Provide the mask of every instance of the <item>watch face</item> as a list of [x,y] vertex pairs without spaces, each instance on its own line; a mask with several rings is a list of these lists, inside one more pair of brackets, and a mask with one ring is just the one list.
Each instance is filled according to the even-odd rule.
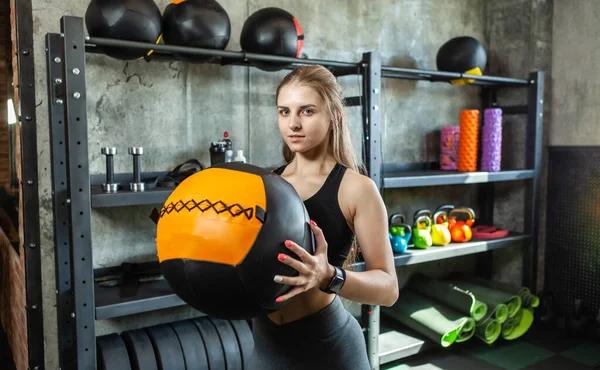
[[345,281],[344,276],[344,272],[341,268],[335,267],[336,274],[335,275],[330,285],[330,291],[337,294],[342,287]]

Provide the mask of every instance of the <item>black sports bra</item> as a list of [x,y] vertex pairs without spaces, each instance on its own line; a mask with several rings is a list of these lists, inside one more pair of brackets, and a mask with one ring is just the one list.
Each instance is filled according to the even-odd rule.
[[[347,168],[343,164],[336,163],[321,188],[312,196],[303,202],[310,217],[322,230],[328,245],[328,259],[331,264],[335,266],[341,267],[346,259],[354,240],[354,234],[347,223],[338,201],[338,193],[341,182]],[[274,170],[273,172],[281,175],[285,169],[287,164]]]

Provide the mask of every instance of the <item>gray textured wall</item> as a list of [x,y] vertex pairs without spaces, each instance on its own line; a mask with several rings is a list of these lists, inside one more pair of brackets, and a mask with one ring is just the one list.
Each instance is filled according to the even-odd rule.
[[[87,55],[89,145],[91,173],[104,172],[104,157],[99,153],[102,146],[117,146],[120,152],[115,163],[117,172],[131,172],[131,161],[125,150],[132,145],[145,147],[142,165],[144,171],[165,171],[190,157],[208,163],[208,145],[226,130],[231,132],[235,147],[244,149],[249,162],[259,165],[272,165],[280,162],[280,140],[276,126],[276,112],[273,105],[275,87],[285,72],[269,73],[247,68],[171,63],[122,62],[101,56]],[[239,33],[246,17],[257,9],[278,4],[298,17],[305,32],[305,52],[309,57],[322,59],[359,60],[363,51],[380,50],[385,65],[435,69],[435,57],[438,47],[452,37],[467,34],[482,40],[491,56],[492,69],[514,77],[523,77],[535,65],[529,55],[520,59],[537,42],[529,16],[539,5],[546,6],[548,1],[523,1],[489,2],[482,0],[365,1],[343,0],[317,3],[313,0],[292,1],[258,0],[239,1],[221,0],[231,19],[232,32],[228,50],[239,50]],[[383,158],[385,162],[437,160],[439,138],[436,132],[441,126],[457,124],[460,109],[480,107],[479,89],[471,86],[455,87],[449,85],[388,79],[384,81],[382,119]],[[44,37],[47,32],[59,32],[59,20],[62,15],[84,15],[88,1],[33,0],[35,29],[38,132],[43,260],[44,309],[47,367],[57,368],[55,296],[49,146],[48,142]],[[117,265],[124,260],[139,261],[154,258],[153,225],[148,218],[150,207],[122,207],[93,211],[94,267]],[[410,214],[419,207],[434,207],[441,203],[469,204],[475,200],[472,186],[459,186],[386,191],[384,196],[390,212],[401,211]],[[185,307],[95,323],[97,332],[101,334],[192,316],[195,312]],[[498,220],[519,229],[520,213],[513,210],[523,200],[507,190],[499,192]],[[416,268],[436,273],[453,269],[473,267],[474,258],[468,257],[399,270],[401,282]],[[360,108],[348,108],[356,149],[360,152]],[[347,97],[358,94],[358,77],[342,77]],[[507,251],[502,257],[511,266],[520,262],[514,251]],[[504,276],[518,278],[519,270],[512,266]],[[514,8],[526,11],[522,17],[512,18]],[[159,0],[158,4],[163,10],[168,0]],[[514,161],[508,154],[507,163]]]
[[[488,2],[486,31],[490,53],[490,74],[494,75],[526,77],[531,71],[544,71],[546,84],[544,110],[543,157],[542,172],[541,201],[538,208],[540,219],[540,229],[537,237],[540,251],[540,258],[537,289],[543,289],[543,263],[545,236],[545,212],[546,174],[548,131],[550,124],[552,53],[552,28],[553,0],[505,0]],[[495,222],[505,225],[514,230],[522,230],[523,220],[523,206],[525,202],[525,183],[496,183],[495,218]],[[522,168],[525,164],[525,138],[526,116],[504,116],[503,137],[504,147],[502,159],[504,165],[514,168]],[[495,278],[507,281],[520,282],[522,267],[522,254],[520,250],[506,249],[495,252]],[[528,92],[524,89],[511,89],[500,90],[498,95],[499,105],[509,105],[526,104]]]
[[550,132],[550,145],[570,146],[575,145],[600,145],[600,115],[598,109],[600,105],[600,80],[597,76],[597,72],[600,67],[600,50],[597,46],[600,29],[600,2],[593,0],[581,0],[572,2],[555,1],[553,35],[554,41],[552,56],[553,73],[552,78],[552,95],[553,105]]

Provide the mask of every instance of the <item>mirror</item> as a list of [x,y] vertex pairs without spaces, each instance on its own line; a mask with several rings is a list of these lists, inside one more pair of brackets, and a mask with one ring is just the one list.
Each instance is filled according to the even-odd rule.
[[13,46],[11,42],[11,28],[9,2],[2,2],[0,15],[0,41],[0,228],[15,248],[18,254],[19,248],[19,182],[17,172],[17,154],[19,149],[17,131],[18,111],[16,107],[18,103],[15,98],[13,83]]

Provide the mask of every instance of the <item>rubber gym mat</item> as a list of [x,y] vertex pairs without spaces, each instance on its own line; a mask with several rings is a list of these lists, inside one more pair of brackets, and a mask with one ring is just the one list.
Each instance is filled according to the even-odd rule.
[[176,334],[169,324],[162,324],[144,328],[149,337],[155,351],[156,359],[159,369],[180,370],[186,370],[182,349]]
[[489,346],[480,342],[472,342],[478,344],[470,346],[465,346],[466,352],[482,360],[500,367],[505,370],[521,370],[529,366],[555,355],[554,353],[526,342],[518,341],[506,342],[493,346]]
[[470,356],[462,351],[450,351],[440,348],[431,349],[417,355],[406,358],[380,366],[380,370],[504,370],[502,368],[484,361],[475,357]]
[[469,329],[474,330],[474,320],[470,317],[463,314],[439,302],[433,300],[421,294],[415,292],[410,289],[406,288],[401,291],[403,299],[397,301],[391,308],[381,307],[382,312],[394,318],[403,324],[424,335],[443,347],[447,347],[453,344],[459,336],[464,337],[473,333],[465,333],[462,329]]
[[98,370],[130,370],[131,367],[127,351],[125,344],[120,335],[114,333],[102,336],[101,336],[96,339],[97,353],[97,366]]
[[192,321],[188,320],[187,320],[170,323],[178,338],[181,346],[184,358],[186,369],[208,369],[209,367],[204,343],[200,334],[197,328]]
[[471,316],[476,321],[482,320],[487,313],[488,308],[486,304],[476,299],[474,295],[468,292],[459,289],[446,282],[440,281],[427,276],[423,274],[414,274],[409,281],[407,285],[412,290],[445,304],[461,313]]
[[158,370],[155,354],[152,344],[146,332],[142,329],[133,329],[135,330],[124,331],[121,335],[126,347],[131,363],[131,370]]
[[556,329],[550,329],[534,324],[530,331],[529,330],[521,340],[548,350],[555,353],[560,353],[584,343],[584,339],[566,335],[563,331]]
[[596,343],[589,342],[585,342],[575,347],[560,353],[562,356],[591,367],[597,366],[600,362],[600,344]]
[[526,367],[522,370],[589,370],[593,368],[583,364],[564,357],[559,355],[555,355],[546,359]]

